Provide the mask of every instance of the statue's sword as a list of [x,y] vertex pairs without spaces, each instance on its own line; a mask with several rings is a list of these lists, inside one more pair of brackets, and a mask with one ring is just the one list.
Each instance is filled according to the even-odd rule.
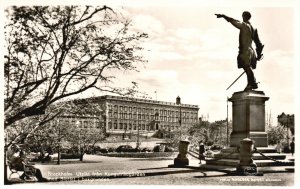
[[235,80],[226,90],[227,90],[240,78],[245,72],[245,71],[236,79]]

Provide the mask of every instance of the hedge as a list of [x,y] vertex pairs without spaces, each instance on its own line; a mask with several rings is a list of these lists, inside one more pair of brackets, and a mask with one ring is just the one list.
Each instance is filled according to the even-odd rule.
[[115,153],[99,154],[97,155],[112,157],[116,157],[133,158],[149,158],[166,157],[170,157],[176,154],[178,154],[178,152],[147,152],[149,153],[143,152],[138,153],[132,152],[126,152],[122,153]]

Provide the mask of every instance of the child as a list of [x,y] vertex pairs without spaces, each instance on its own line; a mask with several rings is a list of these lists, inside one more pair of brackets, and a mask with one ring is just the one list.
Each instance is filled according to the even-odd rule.
[[280,155],[282,148],[282,146],[279,140],[277,143],[276,149],[277,153],[279,153]]

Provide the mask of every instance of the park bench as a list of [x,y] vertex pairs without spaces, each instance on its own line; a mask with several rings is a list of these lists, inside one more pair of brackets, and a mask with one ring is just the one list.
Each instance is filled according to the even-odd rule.
[[24,162],[22,162],[22,166],[19,165],[21,164],[15,164],[10,161],[7,161],[8,166],[11,172],[9,176],[9,180],[13,174],[18,174],[19,178],[20,176],[21,175],[17,172],[24,172],[25,176],[25,181],[34,180],[36,181],[36,176],[35,178],[36,170],[32,165],[29,165]]
[[22,162],[24,170],[25,176],[26,176],[25,179],[28,180],[32,180],[37,181],[37,179],[35,175],[36,175],[36,168],[35,168],[31,165],[29,165],[24,162]]
[[12,161],[7,161],[7,164],[11,172],[9,176],[9,180],[13,174],[18,174],[18,176],[20,176],[18,172],[19,171],[23,171],[18,168],[20,167],[14,166],[16,165],[11,162]]

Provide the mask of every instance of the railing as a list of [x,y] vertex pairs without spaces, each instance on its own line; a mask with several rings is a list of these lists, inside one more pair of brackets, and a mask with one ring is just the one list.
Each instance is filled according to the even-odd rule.
[[[176,103],[168,102],[159,101],[143,99],[134,98],[124,97],[115,96],[105,95],[107,96],[102,96],[99,98],[103,99],[120,100],[134,102],[150,103],[162,105],[179,106]],[[182,107],[193,108],[198,108],[198,105],[182,104],[181,105]]]

